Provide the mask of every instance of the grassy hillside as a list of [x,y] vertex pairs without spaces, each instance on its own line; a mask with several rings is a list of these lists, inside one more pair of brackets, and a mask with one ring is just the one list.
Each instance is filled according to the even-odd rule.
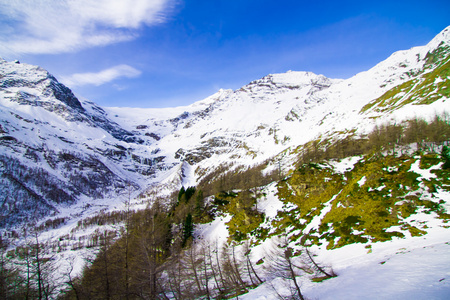
[[450,47],[442,45],[435,50],[427,54],[424,68],[417,74],[408,74],[412,79],[405,82],[388,91],[380,97],[365,105],[361,111],[362,113],[370,111],[379,112],[391,112],[404,106],[411,103],[415,105],[431,104],[436,101],[450,96]]
[[[414,215],[420,212],[432,215],[436,218],[442,219],[444,227],[450,218],[443,206],[445,202],[438,197],[441,190],[450,191],[450,169],[442,167],[445,162],[439,154],[418,152],[411,155],[404,154],[396,155],[372,154],[354,158],[356,162],[348,171],[336,170],[332,161],[320,164],[306,164],[297,169],[291,176],[278,184],[278,196],[287,209],[279,213],[273,223],[276,233],[288,232],[293,233],[292,238],[300,245],[325,244],[331,249],[353,243],[369,243],[389,240],[393,237],[415,236],[426,234],[427,223],[415,220]],[[427,172],[428,176],[420,175]]]

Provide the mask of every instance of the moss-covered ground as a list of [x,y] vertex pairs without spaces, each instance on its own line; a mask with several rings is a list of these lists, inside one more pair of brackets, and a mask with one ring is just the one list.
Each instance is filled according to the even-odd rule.
[[[442,189],[449,190],[450,170],[442,168],[443,162],[439,154],[391,155],[372,154],[361,157],[351,170],[341,173],[337,172],[331,163],[301,165],[289,178],[278,183],[278,196],[289,209],[279,212],[273,224],[279,234],[286,230],[300,244],[305,245],[326,243],[328,249],[335,248],[354,243],[364,243],[390,240],[394,237],[403,237],[407,234],[414,236],[426,234],[424,227],[411,221],[409,217],[419,212],[433,214],[438,218],[445,219],[449,217],[436,194]],[[425,178],[421,176],[421,169],[433,175]],[[321,218],[314,220],[317,226],[307,226],[316,218]],[[420,170],[413,168],[413,164],[418,164]]]

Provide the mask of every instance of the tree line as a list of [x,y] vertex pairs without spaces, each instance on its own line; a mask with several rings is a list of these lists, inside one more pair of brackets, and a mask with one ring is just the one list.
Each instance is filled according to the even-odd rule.
[[[317,274],[316,278],[327,278],[337,276],[330,269],[319,265],[307,249],[295,252],[289,246],[286,238],[284,243],[277,243],[267,256],[266,261],[255,262],[250,242],[248,239],[239,244],[234,242],[230,243],[195,241],[192,236],[192,227],[187,224],[189,218],[195,219],[191,210],[183,220],[179,219],[178,212],[172,208],[168,208],[156,202],[152,207],[144,211],[133,214],[127,222],[121,239],[114,241],[105,237],[104,242],[96,259],[85,268],[80,278],[67,278],[68,291],[60,299],[227,299],[238,296],[259,285],[274,274],[282,276],[292,288],[292,295],[303,300],[297,277],[302,274]],[[185,192],[179,191],[182,195],[178,200],[184,201]]]
[[372,131],[365,135],[357,136],[353,133],[348,133],[345,138],[332,140],[314,140],[306,144],[302,147],[299,159],[299,165],[311,162],[318,162],[322,160],[337,159],[353,156],[367,154],[374,152],[391,152],[402,151],[405,147],[414,146],[416,150],[431,151],[435,151],[438,146],[448,146],[450,139],[450,116],[447,112],[440,115],[436,114],[430,122],[422,118],[414,118],[401,123],[394,122],[375,126]]

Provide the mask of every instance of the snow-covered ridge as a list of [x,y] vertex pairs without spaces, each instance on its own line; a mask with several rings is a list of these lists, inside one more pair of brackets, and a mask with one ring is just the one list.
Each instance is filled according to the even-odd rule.
[[431,51],[436,49],[442,45],[443,42],[446,45],[450,45],[450,26],[448,26],[432,39],[427,45],[427,46]]

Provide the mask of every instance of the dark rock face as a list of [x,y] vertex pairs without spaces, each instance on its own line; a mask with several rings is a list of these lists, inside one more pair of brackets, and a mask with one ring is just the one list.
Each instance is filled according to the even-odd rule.
[[[16,64],[16,68],[11,67],[12,63],[8,63],[4,61],[0,61],[2,66],[9,65],[9,68],[1,68],[0,72],[0,88],[14,88],[26,87],[40,90],[42,97],[53,98],[58,100],[68,106],[80,112],[85,112],[79,100],[75,96],[71,90],[62,84],[53,76],[46,71],[38,67]],[[32,99],[36,100],[41,97],[35,96],[33,97],[23,97],[24,99],[33,100]],[[36,102],[31,101],[25,104],[31,105]]]
[[47,78],[49,79],[49,83],[45,89],[43,94],[50,97],[52,96],[60,101],[64,103],[68,106],[80,112],[84,112],[85,111],[80,102],[75,96],[71,90],[64,85],[60,83],[51,75]]
[[193,149],[187,150],[181,148],[177,150],[174,157],[181,160],[186,162],[191,166],[211,157],[216,154],[221,154],[229,152],[236,147],[243,147],[244,143],[238,140],[232,140],[215,137],[202,142],[200,146]]

